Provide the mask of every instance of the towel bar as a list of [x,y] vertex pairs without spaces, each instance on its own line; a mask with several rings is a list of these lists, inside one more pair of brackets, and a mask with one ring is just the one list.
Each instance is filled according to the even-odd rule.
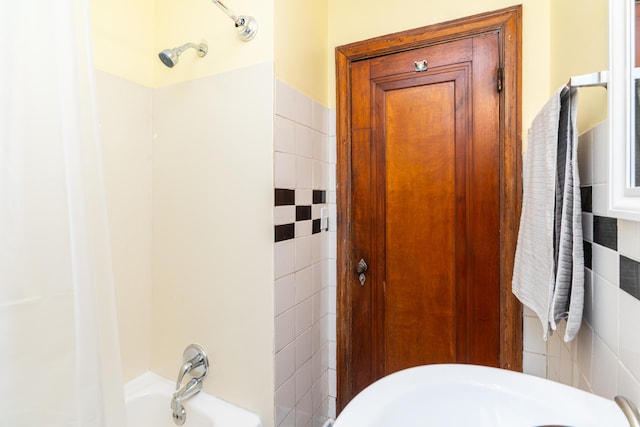
[[[602,87],[607,88],[608,84],[608,71],[604,70],[605,71],[595,72],[593,73],[575,76],[572,76],[567,83],[567,86],[572,87],[594,87],[598,86]],[[633,68],[633,77],[635,80],[640,79],[640,67]]]
[[602,71],[598,72],[576,76],[572,76],[566,86],[573,87],[594,87],[598,86],[606,88],[608,83],[608,71]]

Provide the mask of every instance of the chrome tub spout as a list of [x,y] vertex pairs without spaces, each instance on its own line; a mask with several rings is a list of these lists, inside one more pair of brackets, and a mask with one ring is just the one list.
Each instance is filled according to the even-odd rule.
[[173,416],[174,422],[178,425],[183,425],[186,419],[186,412],[182,403],[191,398],[200,392],[202,388],[202,378],[194,378],[174,393],[171,403],[171,408],[173,412]]

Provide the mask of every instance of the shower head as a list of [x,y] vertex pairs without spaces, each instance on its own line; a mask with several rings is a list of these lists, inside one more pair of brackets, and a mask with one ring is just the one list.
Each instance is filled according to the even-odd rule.
[[159,58],[165,66],[171,68],[177,64],[179,56],[181,55],[183,51],[189,48],[193,48],[197,50],[198,57],[204,57],[209,49],[205,43],[201,43],[197,45],[193,43],[188,43],[172,49],[166,49],[159,53]]

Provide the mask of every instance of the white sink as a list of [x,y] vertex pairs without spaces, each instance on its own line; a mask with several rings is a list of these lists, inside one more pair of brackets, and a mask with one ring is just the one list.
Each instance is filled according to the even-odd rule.
[[530,427],[534,426],[619,427],[629,427],[627,419],[615,402],[559,383],[507,370],[472,365],[452,364],[427,365],[400,371],[379,380],[358,394],[345,408],[336,420],[334,427],[410,427],[414,426],[461,427]]

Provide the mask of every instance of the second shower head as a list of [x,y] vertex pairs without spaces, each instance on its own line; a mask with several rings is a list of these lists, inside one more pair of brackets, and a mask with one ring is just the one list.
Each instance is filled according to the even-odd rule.
[[159,58],[165,66],[171,68],[177,64],[179,57],[185,50],[189,48],[193,48],[197,50],[197,55],[200,57],[204,57],[208,50],[206,43],[195,44],[193,43],[187,43],[178,47],[170,49],[166,49],[158,54]]

